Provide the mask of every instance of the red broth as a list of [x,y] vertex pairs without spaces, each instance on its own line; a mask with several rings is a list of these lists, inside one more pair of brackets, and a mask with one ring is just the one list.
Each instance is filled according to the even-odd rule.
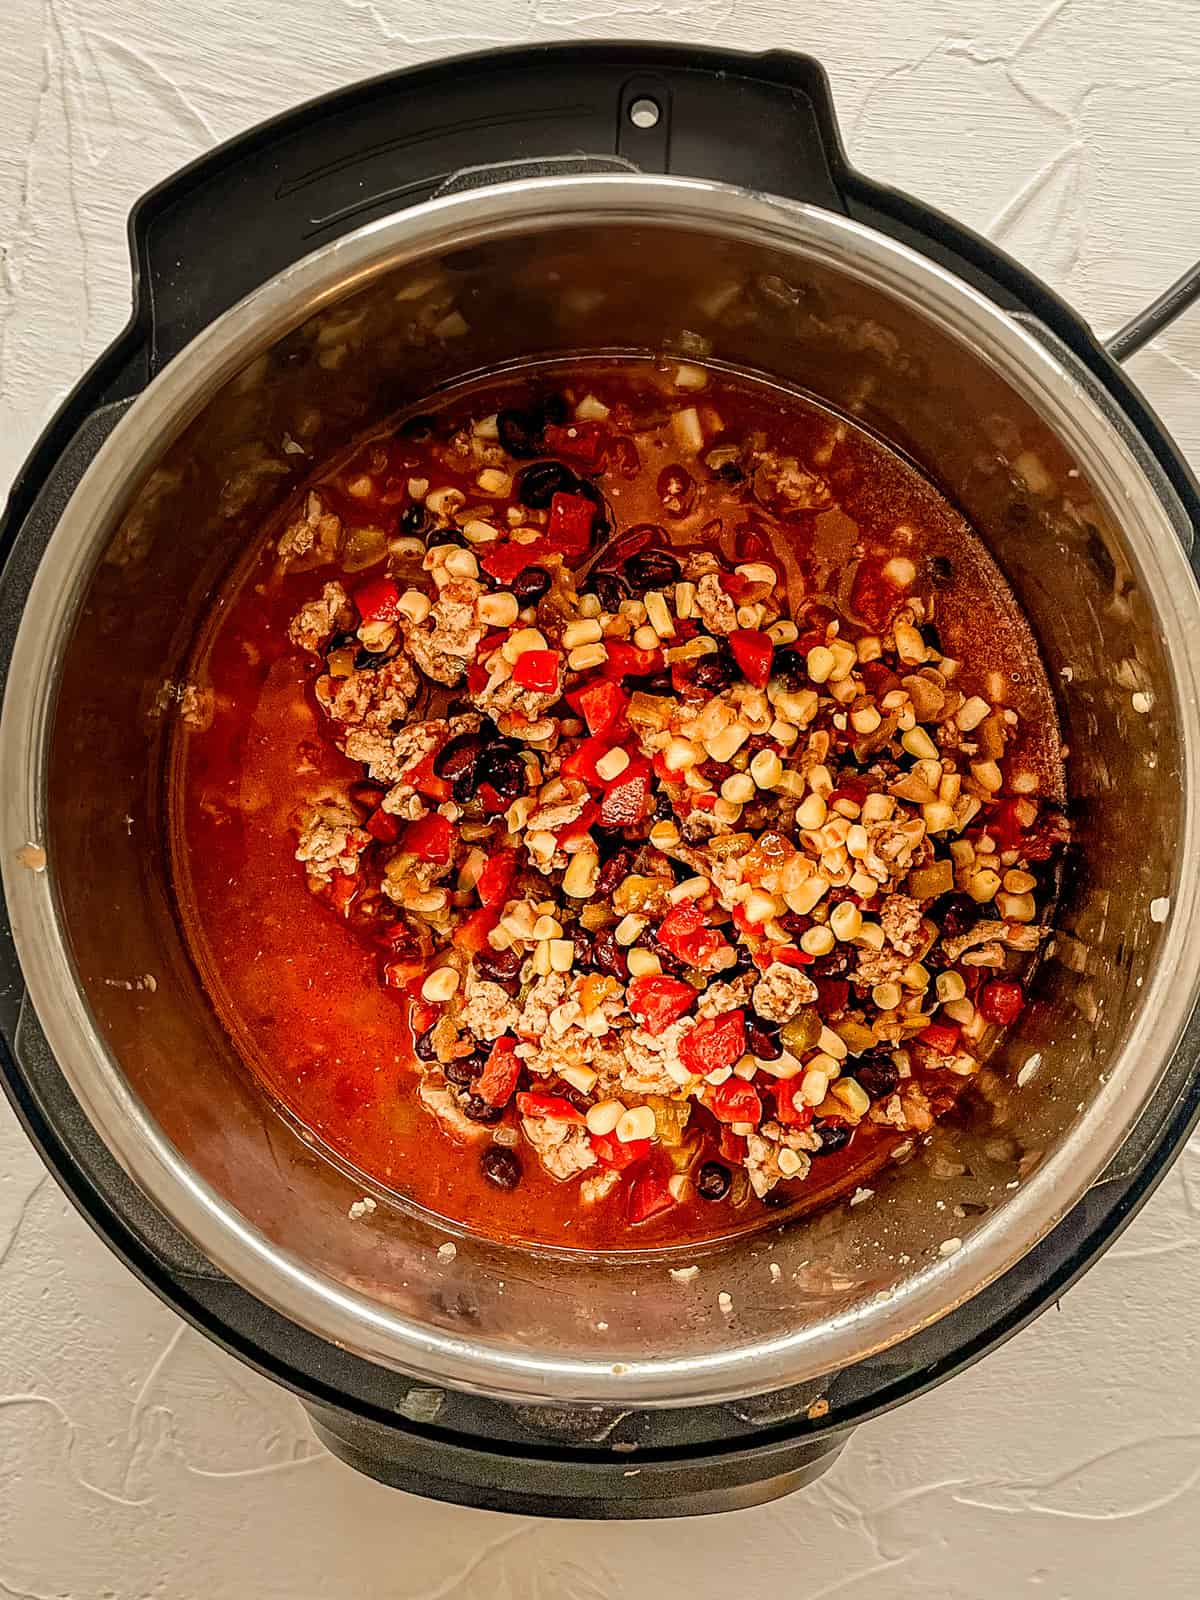
[[[172,856],[180,917],[208,995],[246,1064],[278,1106],[372,1185],[462,1226],[511,1240],[594,1250],[641,1249],[717,1237],[819,1206],[867,1182],[912,1135],[863,1120],[844,1149],[817,1157],[804,1183],[783,1183],[763,1202],[735,1182],[725,1200],[703,1200],[693,1191],[667,1212],[631,1227],[622,1205],[579,1205],[578,1181],[555,1181],[530,1159],[517,1189],[504,1190],[484,1179],[477,1153],[450,1139],[417,1101],[410,995],[380,984],[380,950],[368,931],[338,918],[310,891],[295,855],[297,815],[307,798],[360,780],[363,769],[334,748],[312,694],[318,666],[289,643],[288,622],[331,571],[280,571],[275,543],[300,501],[300,494],[231,576],[199,637],[188,678],[212,695],[209,725],[178,728],[171,759]],[[966,693],[1002,696],[1021,718],[1007,763],[1037,775],[1042,795],[1062,799],[1062,762],[1052,699],[1030,630],[997,568],[965,521],[917,470],[864,429],[796,394],[728,373],[713,373],[702,397],[732,439],[760,430],[778,447],[820,467],[835,494],[835,507],[799,518],[758,518],[787,571],[790,594],[848,602],[855,561],[874,571],[899,552],[935,574],[940,649],[963,663],[958,681]],[[664,473],[679,465],[669,414],[686,398],[671,394],[661,368],[633,358],[538,369],[438,395],[424,410],[452,422],[520,405],[551,384],[573,401],[586,393],[600,396],[637,446],[637,466],[616,451],[597,480],[621,530],[649,522],[694,545],[698,530],[729,558],[746,519],[744,493],[718,477],[691,487],[696,499],[683,520],[663,514]],[[348,528],[378,526],[393,533],[406,495],[386,491],[427,469],[420,433],[396,419],[310,478]],[[950,1109],[963,1081],[931,1072],[927,1088],[938,1112]],[[346,488],[367,471],[374,491],[364,499]],[[707,1153],[717,1151],[715,1124],[705,1134]]]

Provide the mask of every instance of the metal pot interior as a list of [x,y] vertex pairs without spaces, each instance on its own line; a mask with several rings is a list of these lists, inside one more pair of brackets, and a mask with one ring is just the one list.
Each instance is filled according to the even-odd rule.
[[[132,408],[67,510],[25,620],[6,718],[5,756],[29,763],[28,809],[5,824],[48,846],[46,878],[9,870],[14,919],[31,991],[61,1064],[102,1135],[146,1191],[223,1268],[301,1322],[376,1361],[500,1394],[667,1403],[763,1391],[823,1375],[933,1320],[1021,1256],[1097,1175],[1151,1092],[1189,1010],[1196,972],[1178,965],[1177,941],[1194,892],[1195,681],[1182,642],[1196,631],[1196,596],[1162,497],[1130,443],[1053,354],[993,307],[909,252],[842,220],[700,184],[613,177],[485,189],[374,226],[303,263],[203,335]],[[939,1129],[864,1202],[692,1255],[603,1262],[504,1249],[382,1200],[369,1219],[347,1215],[363,1188],[266,1102],[213,1019],[172,915],[162,828],[162,755],[183,661],[212,588],[305,469],[282,440],[302,437],[319,459],[386,414],[467,373],[540,354],[666,349],[695,352],[799,386],[859,418],[905,449],[975,522],[1031,618],[1059,697],[1079,840],[1053,947],[1016,1034],[979,1080],[966,1117]],[[667,1274],[694,1259],[701,1271],[685,1284]],[[448,1264],[435,1252],[451,1236],[458,1252]]]

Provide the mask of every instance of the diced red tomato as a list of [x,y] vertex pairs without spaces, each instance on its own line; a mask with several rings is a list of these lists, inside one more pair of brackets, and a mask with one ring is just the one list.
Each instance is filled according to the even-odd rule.
[[612,741],[604,737],[594,736],[585,739],[562,760],[559,773],[565,778],[580,780],[595,788],[603,787],[603,781],[596,772],[596,763],[613,748]]
[[562,1096],[540,1091],[520,1092],[515,1099],[520,1115],[531,1117],[549,1118],[577,1125],[584,1125],[585,1118],[577,1108]]
[[765,632],[748,629],[736,629],[729,636],[729,644],[736,663],[743,675],[752,685],[762,688],[769,682],[774,651],[773,643]]
[[522,688],[541,693],[550,693],[558,690],[560,657],[556,650],[525,650],[517,659],[513,668],[513,679]]
[[611,680],[599,679],[591,681],[572,691],[566,696],[568,703],[584,720],[591,736],[605,735],[617,736],[624,731],[625,715],[630,699],[617,683]]
[[506,1035],[497,1040],[493,1045],[483,1071],[475,1081],[474,1089],[477,1094],[491,1105],[498,1106],[505,1105],[511,1097],[519,1080],[522,1062],[515,1054],[516,1039]]
[[503,849],[490,857],[476,882],[476,892],[483,906],[487,907],[503,905],[508,896],[517,869],[517,852]]
[[511,539],[493,546],[480,560],[481,568],[502,585],[507,586],[528,567],[544,561],[551,552],[548,543],[542,538],[528,543],[522,543]]
[[[745,1052],[745,1037],[744,1014],[740,1008],[698,1022],[680,1043],[680,1058],[689,1071],[702,1076],[726,1066],[732,1066]],[[731,1117],[723,1120],[744,1120]]]
[[406,779],[417,792],[440,803],[451,798],[451,784],[436,774],[433,767],[434,755],[430,754],[406,774]]
[[469,692],[473,695],[477,695],[483,692],[486,687],[490,677],[490,673],[488,669],[478,662],[474,662],[469,665],[467,672],[467,685]]
[[625,1142],[618,1140],[613,1132],[605,1135],[590,1134],[590,1143],[600,1165],[621,1171],[650,1155],[652,1145],[650,1139],[641,1139]]
[[758,1123],[762,1116],[762,1103],[759,1093],[752,1083],[733,1077],[705,1092],[704,1102],[719,1121],[726,1123]]
[[384,843],[394,843],[400,835],[400,822],[394,815],[377,808],[366,822],[367,831],[378,841]]
[[718,1146],[720,1155],[726,1160],[737,1165],[742,1164],[745,1159],[747,1148],[746,1140],[744,1136],[734,1134],[728,1126],[723,1125],[720,1129]]
[[657,941],[680,959],[695,967],[701,967],[726,945],[719,932],[708,926],[706,914],[694,900],[677,905],[663,920],[656,932]]
[[921,1042],[937,1053],[947,1055],[953,1054],[957,1051],[961,1035],[959,1025],[932,1023],[916,1036]]
[[602,801],[599,820],[604,827],[626,827],[641,821],[649,814],[653,801],[650,764],[643,757],[634,757],[620,775],[609,785]]
[[810,1125],[814,1115],[813,1108],[799,1099],[800,1076],[789,1080],[778,1080],[774,1087],[777,1120],[786,1127],[806,1127]]
[[499,921],[499,908],[495,906],[482,906],[469,916],[455,929],[454,938],[455,947],[467,954],[473,955],[489,948],[488,935]]
[[562,425],[550,424],[544,428],[544,438],[548,452],[588,468],[597,468],[604,458],[608,441],[608,430],[598,421],[574,422]]
[[589,801],[577,818],[554,832],[556,843],[562,845],[587,833],[600,818],[600,808],[596,803]]
[[664,665],[663,653],[659,648],[644,650],[620,640],[605,641],[609,659],[601,670],[604,677],[616,681],[628,676],[641,676],[661,672]]
[[697,998],[697,991],[689,984],[663,974],[651,974],[634,977],[629,983],[626,993],[626,1003],[631,1013],[654,1035],[660,1034],[688,1011]]
[[1017,1020],[1025,1006],[1025,994],[1020,984],[1009,980],[992,980],[981,989],[977,1003],[981,1013],[988,1022],[998,1026],[1008,1026]]
[[732,917],[733,921],[740,931],[753,937],[762,935],[764,923],[752,921],[745,912],[743,905],[739,904],[733,908]]
[[559,492],[552,496],[546,542],[561,555],[564,565],[570,567],[576,565],[588,553],[591,543],[591,534],[596,508],[592,501],[582,496]]
[[456,830],[448,820],[435,811],[409,823],[403,832],[402,849],[422,860],[445,863],[449,861]]
[[666,1182],[656,1174],[648,1172],[639,1175],[631,1185],[627,1209],[627,1219],[632,1224],[638,1224],[673,1207],[677,1203],[671,1194]]
[[331,879],[329,891],[330,902],[337,913],[344,918],[348,917],[350,908],[359,891],[360,885],[357,874],[349,875],[338,873]]
[[865,782],[852,776],[847,776],[842,778],[837,788],[832,791],[828,798],[827,803],[831,809],[837,800],[847,800],[861,807],[866,798],[869,791]]
[[367,581],[353,591],[353,600],[363,620],[395,621],[398,615],[397,604],[400,597],[400,589],[393,580],[384,576],[380,576]]
[[773,960],[792,967],[803,967],[811,964],[815,958],[793,945],[778,945],[773,947],[770,953]]

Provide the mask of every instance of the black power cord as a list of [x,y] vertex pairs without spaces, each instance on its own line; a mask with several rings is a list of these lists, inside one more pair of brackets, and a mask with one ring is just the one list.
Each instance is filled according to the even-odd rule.
[[1200,261],[1198,261],[1144,310],[1131,320],[1106,342],[1106,350],[1113,360],[1121,363],[1138,351],[1200,297]]

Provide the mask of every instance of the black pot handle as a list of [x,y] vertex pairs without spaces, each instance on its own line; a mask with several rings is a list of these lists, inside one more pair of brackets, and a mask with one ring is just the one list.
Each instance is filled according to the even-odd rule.
[[432,197],[457,175],[480,164],[523,169],[564,156],[630,169],[723,181],[845,211],[841,186],[844,164],[827,80],[815,60],[786,53],[755,55],[695,47],[615,43],[541,45],[454,58],[382,77],[312,102],[219,147],[142,199],[130,219],[139,317],[154,373],[217,315],[305,254],[362,224]]
[[1105,343],[1106,351],[1113,360],[1122,363],[1155,337],[1200,298],[1200,262],[1199,260],[1141,312],[1127,323]]

